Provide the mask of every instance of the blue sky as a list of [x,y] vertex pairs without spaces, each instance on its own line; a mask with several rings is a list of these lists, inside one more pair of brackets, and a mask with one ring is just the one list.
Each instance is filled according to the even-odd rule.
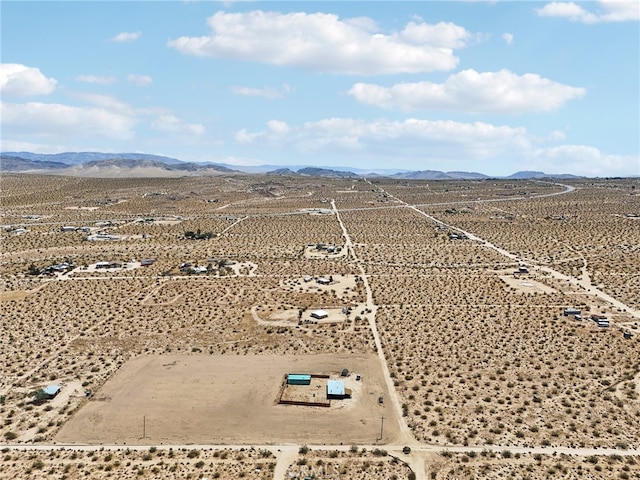
[[640,3],[636,0],[621,2],[395,2],[373,1],[343,2],[155,2],[3,1],[1,5],[1,150],[52,153],[73,151],[136,152],[164,155],[187,161],[227,163],[237,165],[286,165],[349,166],[362,169],[461,170],[504,176],[522,169],[599,176],[640,175]]

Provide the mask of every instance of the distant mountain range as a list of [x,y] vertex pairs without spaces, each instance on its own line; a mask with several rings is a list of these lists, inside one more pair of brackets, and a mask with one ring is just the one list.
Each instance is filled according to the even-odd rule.
[[262,174],[284,176],[307,176],[337,178],[364,177],[384,177],[408,180],[458,180],[463,179],[478,180],[491,178],[516,179],[551,178],[560,179],[581,178],[570,174],[548,174],[537,171],[520,171],[506,177],[489,176],[481,173],[456,171],[446,172],[432,170],[414,171],[391,170],[387,169],[374,171],[344,167],[325,168],[305,166],[293,166],[285,167],[270,165],[243,167],[226,164],[185,162],[169,157],[136,153],[73,152],[54,154],[39,154],[28,152],[0,152],[0,172],[47,173],[61,175],[96,177],[164,177],[233,174]]
[[48,173],[62,175],[89,177],[165,177],[230,174],[242,172],[221,165],[206,163],[182,162],[172,158],[153,155],[133,154],[111,154],[92,152],[81,153],[43,154],[35,154],[27,152],[0,153],[0,172]]
[[184,162],[174,158],[150,154],[130,153],[117,153],[117,154],[97,152],[70,152],[55,154],[39,154],[28,152],[8,152],[4,153],[0,153],[1,157],[8,156],[19,157],[27,160],[40,161],[49,161],[58,162],[68,165],[74,165],[96,161],[119,159],[140,160],[153,160],[167,164],[179,164]]

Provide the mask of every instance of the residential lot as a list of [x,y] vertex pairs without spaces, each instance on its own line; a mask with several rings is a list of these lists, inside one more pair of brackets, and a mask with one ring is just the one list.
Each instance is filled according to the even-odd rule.
[[[156,444],[221,444],[346,443],[375,443],[380,433],[380,416],[385,415],[387,419],[384,442],[394,441],[398,434],[397,420],[391,407],[377,404],[380,396],[388,397],[377,356],[340,354],[336,355],[295,355],[277,356],[267,355],[179,356],[173,355],[141,356],[125,364],[62,429],[54,439],[61,443]],[[276,399],[286,373],[309,373],[330,375],[338,380],[342,370],[347,367],[361,374],[360,388],[349,398],[331,401],[330,407],[320,407],[277,404]],[[326,380],[324,388],[316,389],[319,397],[326,398]]]

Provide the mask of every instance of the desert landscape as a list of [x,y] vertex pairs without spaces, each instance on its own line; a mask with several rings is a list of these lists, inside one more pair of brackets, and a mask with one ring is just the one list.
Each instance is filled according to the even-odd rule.
[[[533,478],[640,478],[640,182],[636,179],[507,180],[402,180],[389,178],[227,175],[174,178],[91,178],[3,173],[0,269],[1,345],[0,382],[0,476],[11,478],[342,478],[374,479]],[[326,380],[342,381],[349,392],[325,406],[277,404],[289,374],[321,374],[298,398],[326,398]]]

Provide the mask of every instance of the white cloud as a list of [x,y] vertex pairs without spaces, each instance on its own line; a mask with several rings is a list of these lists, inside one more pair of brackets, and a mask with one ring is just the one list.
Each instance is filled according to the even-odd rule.
[[202,136],[205,132],[205,127],[200,124],[189,124],[182,121],[173,115],[169,114],[165,114],[157,117],[151,124],[152,128],[169,133],[193,135],[196,136]]
[[435,25],[422,22],[417,23],[412,21],[408,23],[400,33],[400,37],[415,45],[427,45],[455,49],[463,48],[471,38],[471,34],[464,28],[449,22],[441,22]]
[[56,153],[60,153],[72,151],[78,151],[79,149],[72,148],[66,145],[42,143],[35,143],[27,141],[19,141],[0,139],[0,151],[5,152],[22,152],[43,153],[47,154]]
[[270,132],[277,134],[285,134],[290,133],[291,129],[286,122],[275,120],[271,120],[267,122],[267,126]]
[[389,109],[412,110],[425,109],[434,110],[451,110],[477,114],[486,113],[517,114],[527,112],[542,112],[557,109],[569,100],[583,97],[587,91],[583,88],[574,87],[555,82],[535,74],[517,75],[507,70],[480,73],[471,68],[451,76],[443,83],[422,82],[397,84],[391,87],[385,87],[375,84],[357,83],[347,92],[360,102]]
[[52,93],[56,87],[57,81],[42,74],[38,68],[30,67],[20,64],[4,63],[0,65],[0,93],[9,96],[25,96],[46,95]]
[[609,22],[636,21],[640,20],[640,2],[637,0],[600,0],[600,4],[605,11],[605,12],[601,17],[602,21]]
[[142,34],[138,31],[139,32],[122,32],[111,38],[110,41],[120,43],[133,42],[140,38]]
[[467,155],[471,158],[488,158],[514,148],[521,149],[531,144],[525,129],[506,126],[496,126],[482,122],[464,123],[449,121],[433,121],[410,118],[403,121],[378,120],[369,122],[350,118],[330,118],[295,126],[291,126],[281,121],[271,120],[264,131],[251,133],[243,130],[236,135],[236,140],[242,143],[291,149],[301,152],[343,152],[359,152],[370,155],[375,155],[386,152],[393,158],[415,158],[415,154],[445,158]]
[[0,105],[1,120],[4,131],[14,135],[27,135],[37,137],[54,137],[58,136],[75,137],[83,137],[96,136],[109,138],[128,139],[133,137],[133,128],[136,122],[131,116],[117,113],[101,108],[76,107],[59,104],[48,104],[36,102],[32,102],[24,104],[10,104],[4,103]]
[[550,141],[554,141],[563,140],[567,137],[564,131],[560,130],[556,130],[552,132],[551,132],[548,138]]
[[597,17],[573,2],[552,2],[537,10],[538,16],[549,17],[561,17],[568,18],[573,21],[578,21],[584,23],[597,23]]
[[116,77],[112,76],[107,76],[85,75],[80,75],[75,79],[81,82],[96,84],[106,85],[115,83],[117,81]]
[[552,2],[547,4],[541,8],[537,9],[537,15],[545,17],[556,17],[567,18],[572,21],[589,24],[612,22],[635,21],[640,20],[640,3],[636,0],[601,0],[597,3],[600,7],[599,11],[594,13],[573,2]]
[[131,83],[137,86],[141,86],[144,87],[149,86],[151,85],[153,81],[151,76],[145,75],[130,74],[127,76],[127,80]]
[[411,22],[402,31],[389,34],[373,33],[376,28],[373,20],[363,18],[342,20],[335,15],[322,13],[308,14],[303,12],[284,14],[273,12],[252,11],[245,13],[218,12],[207,19],[212,35],[197,37],[185,36],[169,41],[167,45],[185,54],[204,57],[225,58],[264,63],[274,65],[295,67],[318,72],[366,75],[405,73],[451,70],[457,66],[458,58],[453,55],[453,49],[462,47],[470,36],[464,28],[448,23],[433,25]]
[[514,38],[513,34],[505,32],[505,33],[502,34],[502,37],[507,44],[508,45],[512,45],[513,43]]
[[256,88],[250,87],[234,86],[230,88],[233,94],[244,96],[255,96],[262,97],[270,99],[278,99],[283,97],[283,94],[279,91],[270,87]]
[[109,110],[132,116],[134,115],[134,110],[130,105],[114,96],[110,95],[94,93],[76,92],[72,92],[71,96],[82,100],[95,106]]
[[540,170],[549,173],[570,173],[587,176],[598,176],[602,177],[640,175],[640,158],[636,156],[611,155],[601,152],[598,148],[581,145],[563,145],[555,147],[535,149],[526,153],[526,163],[528,169]]

